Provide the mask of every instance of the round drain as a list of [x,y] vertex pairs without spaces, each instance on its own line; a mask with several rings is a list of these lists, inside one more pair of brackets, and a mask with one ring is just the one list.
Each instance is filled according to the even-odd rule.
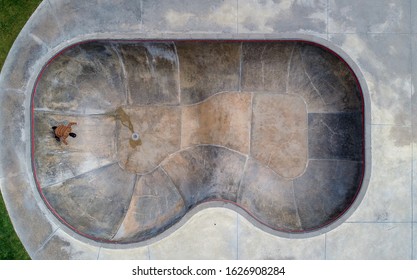
[[133,132],[131,137],[133,141],[138,141],[140,138],[138,133],[134,132],[134,134]]

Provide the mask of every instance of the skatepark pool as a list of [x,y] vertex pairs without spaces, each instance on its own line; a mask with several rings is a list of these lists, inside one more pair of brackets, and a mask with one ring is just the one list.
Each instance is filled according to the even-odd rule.
[[[58,53],[43,67],[34,87],[31,104],[31,151],[33,172],[37,188],[47,207],[66,227],[87,238],[108,243],[133,243],[145,241],[159,235],[186,217],[188,212],[198,206],[215,204],[230,208],[242,214],[255,224],[264,226],[269,232],[300,234],[317,231],[336,221],[351,207],[361,188],[365,168],[364,145],[364,103],[361,88],[353,71],[339,56],[323,46],[302,41],[186,40],[94,40],[71,45]],[[55,127],[68,127],[75,137],[58,137]]]

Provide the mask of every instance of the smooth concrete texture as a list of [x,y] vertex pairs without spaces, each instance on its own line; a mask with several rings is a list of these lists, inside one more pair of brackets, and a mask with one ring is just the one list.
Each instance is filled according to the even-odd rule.
[[[281,177],[269,169],[258,163],[254,160],[249,159],[246,165],[246,171],[243,177],[239,191],[237,201],[239,205],[241,205],[255,215],[260,217],[260,221],[270,225],[277,229],[292,231],[302,230],[303,229],[297,209],[298,207],[294,200],[294,190],[292,181]],[[272,207],[269,205],[275,205]]]
[[129,249],[128,248],[120,249],[100,248],[99,254],[98,256],[98,260],[148,260],[149,258],[149,250],[148,246],[144,246],[139,248]]
[[[0,173],[2,194],[17,232],[32,258],[37,259],[81,259],[116,258],[176,258],[180,259],[233,258],[358,259],[417,259],[416,234],[416,136],[414,112],[417,107],[414,89],[416,74],[417,3],[413,0],[391,0],[347,1],[319,0],[303,1],[291,0],[169,1],[121,0],[115,1],[49,0],[42,3],[23,29],[11,50],[0,74],[0,101],[2,105],[0,127],[3,137],[0,152]],[[313,237],[294,238],[290,235],[278,237],[232,210],[221,208],[203,210],[188,219],[186,223],[201,224],[225,216],[224,228],[214,234],[210,246],[201,239],[196,241],[203,229],[212,234],[212,228],[205,224],[206,228],[182,226],[157,240],[150,240],[148,244],[133,244],[116,248],[104,243],[96,242],[83,238],[69,230],[51,214],[40,197],[31,174],[30,151],[30,107],[32,91],[41,68],[57,53],[72,44],[87,39],[126,39],[250,39],[254,40],[277,39],[298,39],[316,42],[331,48],[344,58],[355,71],[364,90],[365,101],[366,163],[365,183],[372,181],[361,205],[356,205],[345,217],[350,219],[329,228],[327,232]],[[333,112],[340,105],[331,105],[327,108],[320,106],[320,98],[308,82],[303,91],[309,113]],[[169,82],[158,86],[150,75],[148,87],[171,104],[182,102],[178,95],[166,95],[164,89]],[[130,88],[123,84],[129,102],[153,103],[153,99],[130,98]],[[300,51],[294,51],[293,60],[301,59]],[[152,254],[152,245],[157,245],[159,254]],[[163,65],[176,65],[174,61],[166,59]],[[293,67],[291,71],[304,73],[303,69]],[[97,106],[101,111],[105,104],[98,102]],[[152,54],[144,49],[147,58],[152,58]],[[177,250],[174,243],[185,245]],[[289,83],[287,89],[298,89]],[[190,238],[183,239],[180,230]],[[251,234],[243,234],[245,226]],[[122,53],[114,53],[118,58],[122,58]],[[357,104],[354,99],[345,104]],[[232,231],[231,236],[222,232]],[[118,250],[126,250],[126,256]],[[391,171],[390,163],[396,167]],[[240,88],[228,91],[244,90]]]
[[153,244],[149,245],[150,259],[237,259],[237,220],[238,214],[232,210],[213,208],[199,212],[181,228],[166,238]]
[[182,148],[190,147],[201,144],[212,144],[226,147],[244,154],[249,154],[251,141],[251,132],[252,96],[250,93],[221,93],[199,104],[185,107],[182,111],[182,117],[181,144]]
[[272,260],[276,259],[291,260],[297,259],[308,260],[323,260],[326,258],[324,249],[326,243],[325,239],[325,235],[316,236],[311,238],[297,239],[280,238],[269,234],[255,227],[245,219],[239,215],[238,222],[238,259],[249,260],[247,259],[262,260]]
[[416,239],[417,233],[417,224],[415,223],[413,223],[412,226],[413,230],[412,231],[412,251],[412,256],[415,261],[417,258],[416,256],[417,252],[417,237]]
[[[412,207],[413,211],[412,215],[414,222],[417,218],[417,180],[414,179],[417,178],[417,130],[413,128],[417,126],[417,118],[412,118],[411,142],[412,156],[411,154],[412,160],[412,186],[411,193],[413,201]],[[417,65],[417,36],[412,37],[412,65]],[[412,112],[416,112],[417,108],[417,95],[416,91],[413,86],[411,104],[411,108]],[[412,79],[413,85],[417,83],[417,72],[413,71],[412,75]],[[417,8],[417,2],[415,6]]]
[[306,168],[308,157],[308,143],[312,138],[308,137],[307,109],[304,100],[296,96],[275,94],[271,96],[267,94],[258,94],[253,97],[252,126],[251,153],[253,157],[265,165],[269,167],[281,176],[287,178],[293,178],[302,175]]
[[411,20],[411,33],[416,33],[417,31],[417,24],[416,11],[417,3],[414,2],[416,1],[410,1],[411,7],[410,11],[411,11],[410,15],[411,17],[410,22]]
[[[372,145],[374,150],[385,151],[382,153],[376,153],[373,159],[379,165],[374,165],[367,193],[361,204],[349,220],[352,222],[408,222],[412,220],[412,189],[410,188],[412,177],[411,171],[412,167],[412,148],[410,142],[410,127],[395,127],[380,125],[374,125],[373,130]],[[392,178],[392,174],[397,175]]]
[[412,147],[413,154],[412,156],[413,160],[412,165],[412,187],[410,191],[411,192],[412,202],[411,209],[412,207],[412,220],[415,221],[413,220],[417,219],[417,182],[415,182],[414,178],[416,178],[417,174],[416,168],[417,166],[417,162],[416,158],[417,154],[417,147],[415,142],[413,142]]
[[[326,234],[326,259],[340,259],[344,260],[353,259],[359,260],[372,259],[378,259],[399,260],[410,259],[412,255],[412,247],[410,241],[412,238],[411,223],[357,223],[348,224],[343,225],[331,232]],[[400,236],[403,238],[398,238]]]

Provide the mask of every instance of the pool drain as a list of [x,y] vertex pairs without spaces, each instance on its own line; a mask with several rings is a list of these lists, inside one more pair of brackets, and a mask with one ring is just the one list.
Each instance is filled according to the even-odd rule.
[[135,133],[132,133],[131,139],[134,141],[138,141],[140,138],[138,133],[134,132]]

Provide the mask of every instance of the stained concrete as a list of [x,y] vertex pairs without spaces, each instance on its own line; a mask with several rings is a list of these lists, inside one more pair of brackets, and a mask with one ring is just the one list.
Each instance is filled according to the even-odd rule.
[[42,94],[35,94],[34,107],[37,109],[49,110],[64,113],[79,113],[83,114],[94,113],[102,113],[126,103],[122,65],[120,64],[118,55],[115,49],[110,45],[92,43],[75,46],[56,58],[46,67],[43,78],[37,85],[37,91]]
[[225,148],[207,145],[208,146],[199,146],[187,149],[177,154],[161,166],[164,168],[184,198],[186,207],[190,208],[199,203],[211,199],[223,199],[235,202],[246,159],[244,156]]
[[286,88],[288,77],[288,64],[291,59],[291,55],[294,49],[295,45],[294,43],[246,43],[242,45],[242,74],[241,88],[245,91],[269,91],[281,93],[281,94],[286,93]]
[[115,235],[127,212],[132,196],[135,180],[135,176],[124,171],[116,164],[112,164],[85,174],[78,177],[72,178],[64,182],[44,188],[43,192],[47,200],[63,220],[77,230],[93,238],[102,239],[111,239]]
[[308,117],[305,103],[303,99],[293,95],[271,94],[255,94],[253,100],[252,127],[251,152],[251,156],[269,167],[283,177],[288,178],[293,178],[302,175],[307,165],[309,139],[314,139],[318,137],[307,137],[308,129]]
[[200,42],[179,42],[176,43],[180,68],[181,100],[182,104],[191,104],[199,102],[216,93],[224,91],[239,91],[240,49],[240,44],[236,43],[222,43],[210,42],[204,43]]
[[[415,202],[415,184],[412,176],[415,172],[414,137],[413,105],[414,64],[413,39],[417,24],[414,1],[385,1],[373,0],[365,2],[373,9],[365,9],[351,1],[319,1],[258,1],[254,0],[224,1],[187,1],[146,1],[69,1],[57,0],[43,2],[18,37],[3,67],[0,78],[0,100],[4,102],[0,127],[5,136],[1,151],[1,191],[18,233],[32,258],[80,258],[97,259],[102,249],[117,259],[118,250],[107,249],[108,245],[84,239],[53,218],[40,197],[30,173],[30,144],[30,99],[35,81],[42,67],[58,52],[73,43],[92,38],[110,39],[114,37],[131,39],[164,38],[171,42],[180,39],[222,38],[227,39],[303,39],[329,46],[346,60],[358,76],[364,91],[365,119],[366,183],[372,170],[370,191],[349,222],[341,224],[353,211],[349,210],[337,227],[333,226],[318,232],[314,242],[308,238],[296,239],[277,237],[245,215],[238,218],[251,231],[256,230],[259,234],[240,234],[232,219],[217,224],[225,234],[203,233],[213,237],[211,244],[222,244],[218,246],[206,246],[207,240],[196,242],[179,242],[184,234],[196,241],[203,229],[209,229],[208,224],[198,223],[229,213],[228,209],[204,210],[187,221],[198,226],[180,228],[181,234],[173,234],[151,244],[157,244],[154,251],[141,244],[130,245],[141,252],[139,258],[162,258],[170,251],[172,258],[244,258],[253,254],[257,258],[307,258],[406,259],[415,258],[415,239],[411,233],[415,233]],[[360,111],[362,101],[354,94],[347,100],[337,88],[350,88],[356,83],[344,84],[339,82],[338,77],[346,77],[345,72],[324,73],[332,82],[335,94],[327,97],[337,97],[330,103],[322,102],[319,86],[322,80],[312,77],[303,52],[295,48],[288,66],[291,71],[299,73],[294,81],[288,80],[284,93],[300,96],[305,100],[308,113],[335,113]],[[14,191],[17,185],[27,200],[20,208],[13,205],[20,197]],[[126,99],[120,102],[132,102],[127,84],[123,84]],[[45,223],[28,223],[24,220],[44,219]],[[28,233],[40,232],[45,229],[45,233],[35,234],[34,243]],[[98,99],[100,114],[107,109]],[[396,172],[386,172],[393,161]],[[371,135],[381,137],[370,145]],[[290,244],[296,244],[301,248],[296,253]],[[186,244],[185,248],[178,248],[172,244]],[[395,227],[384,228],[386,221]],[[256,248],[244,245],[257,243]],[[385,5],[393,5],[393,9],[387,9]],[[16,183],[16,178],[22,178],[21,183]],[[370,161],[372,155],[379,160]],[[73,114],[83,114],[81,109]],[[303,65],[295,61],[305,61]],[[68,237],[68,232],[76,237]]]
[[166,1],[151,1],[147,0],[142,2],[142,13],[141,20],[143,25],[143,29],[147,32],[182,32],[186,30],[189,32],[210,32],[233,33],[237,31],[236,20],[238,11],[235,0],[216,0],[208,2],[206,1],[180,0]]
[[[349,208],[360,188],[363,165],[362,109],[359,88],[350,69],[333,54],[318,46],[295,42],[234,42],[148,41],[140,42],[99,41],[74,45],[50,61],[40,77],[34,95],[34,167],[39,190],[54,214],[73,230],[89,238],[122,243],[142,242],[159,235],[174,226],[192,209],[204,202],[218,200],[234,203],[256,221],[278,232],[304,232],[318,229],[332,222]],[[73,132],[78,135],[66,145],[55,140],[51,127],[74,121]],[[138,133],[140,140],[132,140],[132,133]]]
[[360,185],[363,166],[360,162],[348,161],[320,160],[310,160],[308,167],[304,175],[294,180],[294,194],[301,226],[305,230],[314,228],[319,224],[325,224],[342,214],[346,209],[345,205],[351,204],[359,190],[357,186]]
[[[35,130],[39,133],[35,140],[35,145],[34,160],[37,178],[42,187],[58,183],[117,161],[116,154],[116,123],[113,118],[106,116],[71,116],[50,114],[43,112],[35,112],[34,121]],[[78,123],[72,127],[73,132],[77,134],[77,138],[67,138],[68,145],[65,145],[55,139],[53,132],[52,127],[68,123],[69,121]]]
[[10,90],[1,90],[2,104],[4,107],[0,112],[0,119],[4,119],[8,118],[9,122],[0,122],[0,132],[3,135],[8,135],[11,141],[7,141],[2,144],[3,150],[1,154],[0,167],[0,178],[12,177],[25,172],[24,167],[21,163],[19,156],[20,155],[25,152],[25,148],[26,136],[24,132],[25,127],[23,123],[24,121],[24,113],[25,109],[23,104],[25,99],[24,95],[22,92],[9,89]]
[[268,33],[297,32],[301,31],[304,33],[325,33],[327,24],[326,0],[300,1],[292,0],[280,1],[268,0],[264,1],[250,0],[240,0],[238,4],[238,30],[242,33]]
[[154,171],[137,179],[128,210],[118,231],[112,240],[123,241],[138,241],[145,240],[151,236],[162,231],[185,214],[185,203],[179,191],[173,183],[171,179],[161,167]]
[[[140,2],[133,0],[127,0],[105,1],[95,0],[86,2],[81,0],[65,0],[61,1],[47,1],[54,16],[61,33],[61,41],[65,38],[72,38],[80,34],[87,34],[93,32],[113,32],[123,30],[130,30],[137,31],[141,30],[142,20],[142,15]],[[76,17],[73,15],[79,15]]]
[[124,68],[127,82],[127,91],[129,104],[141,105],[158,104],[178,104],[179,100],[178,61],[176,56],[174,43],[144,43],[139,45],[137,44],[125,44],[121,46],[119,52],[122,59],[121,62]]
[[362,120],[361,113],[357,113],[323,114],[314,113],[308,115],[308,128],[309,138],[308,148],[309,158],[316,159],[334,159],[351,160],[356,161],[361,160],[362,156],[363,140],[358,138],[356,135],[358,130],[362,125]]
[[[159,106],[153,107],[143,107],[127,108],[123,110],[129,117],[133,127],[132,131],[125,125],[118,121],[117,157],[121,167],[129,172],[142,174],[150,172],[154,169],[167,157],[180,149],[181,141],[181,111],[177,107]],[[131,141],[133,132],[138,133],[140,138],[140,142],[138,146],[132,145]]]
[[239,191],[237,202],[245,209],[254,215],[263,223],[277,230],[296,231],[301,230],[300,218],[297,212],[297,206],[294,199],[293,181],[285,179],[276,174],[271,170],[253,160],[249,160],[246,167]]
[[[347,112],[362,111],[363,100],[355,77],[350,72],[343,61],[329,51],[306,44],[302,44],[295,47],[290,65],[290,78],[288,82],[288,92],[298,94],[304,97],[309,108],[309,113],[328,112]],[[306,93],[299,87],[310,81],[309,86],[313,87],[314,95],[311,94],[311,88],[307,88]],[[304,81],[300,81],[300,77],[303,77]],[[316,104],[318,100],[320,105]],[[317,101],[317,94],[319,98]]]
[[184,148],[200,144],[211,144],[224,146],[244,154],[249,154],[251,131],[251,121],[252,107],[251,109],[252,95],[249,93],[236,92],[234,93],[222,93],[212,97],[206,101],[193,106],[184,107],[182,111],[182,121],[181,142],[182,148]]
[[33,254],[33,258],[40,260],[96,260],[98,257],[100,248],[81,241],[75,239],[60,229],[59,229],[46,239],[44,244]]
[[368,82],[369,91],[373,106],[372,113],[372,123],[378,125],[407,126],[411,126],[411,69],[412,65],[411,60],[410,37],[406,34],[373,34],[365,35],[360,33],[358,34],[332,34],[330,40],[337,45],[349,50],[348,54],[362,65],[362,68],[368,69],[363,73]]
[[379,5],[375,5],[372,1],[362,2],[359,0],[349,1],[351,0],[329,0],[329,6],[331,11],[329,14],[329,32],[334,33],[364,33],[368,32],[373,33],[405,33],[410,32],[410,14],[411,6],[413,1],[399,0],[392,1],[384,0],[380,1]]
[[[34,253],[42,246],[46,239],[50,237],[58,228],[57,224],[51,222],[44,213],[44,209],[41,207],[32,203],[36,200],[36,196],[28,188],[30,179],[22,174],[5,179],[0,179],[0,183],[3,199],[5,200],[7,208],[13,207],[14,211],[10,213],[10,217],[13,221],[16,232],[19,236],[27,251]],[[13,200],[17,200],[12,205],[8,204]]]

